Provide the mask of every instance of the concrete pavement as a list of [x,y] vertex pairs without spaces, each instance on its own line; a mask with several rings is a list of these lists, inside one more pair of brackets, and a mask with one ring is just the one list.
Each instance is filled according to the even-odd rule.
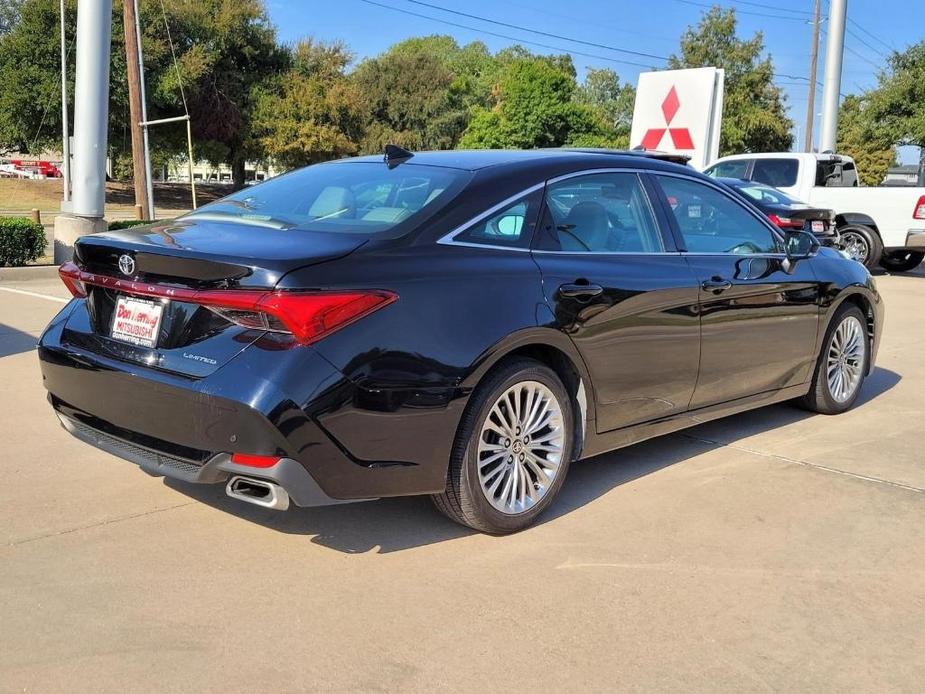
[[888,310],[878,367],[856,409],[839,417],[812,416],[784,405],[755,411],[576,464],[553,511],[530,531],[500,539],[474,534],[445,520],[423,499],[399,499],[276,514],[241,505],[212,488],[194,488],[148,477],[134,466],[78,443],[60,429],[45,401],[33,346],[41,330],[67,295],[55,280],[0,281],[0,430],[4,444],[0,476],[0,691],[486,691],[919,692],[925,677],[925,475],[918,438],[925,402],[921,350],[925,340],[925,271],[877,278]]

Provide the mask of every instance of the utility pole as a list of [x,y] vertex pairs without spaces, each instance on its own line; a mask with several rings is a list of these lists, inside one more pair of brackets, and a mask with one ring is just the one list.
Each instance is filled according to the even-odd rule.
[[830,0],[830,8],[826,52],[821,131],[819,151],[835,151],[836,146],[839,102],[846,20],[847,0]]
[[815,117],[815,101],[817,70],[821,12],[821,0],[815,0],[811,56],[809,76],[808,103],[807,105],[804,152],[812,152],[813,138],[813,129]]
[[130,128],[132,148],[134,193],[136,206],[141,205],[143,219],[151,219],[147,190],[147,175],[144,139],[141,123],[146,118],[142,112],[141,81],[139,58],[139,37],[135,30],[137,26],[135,8],[135,3],[131,0],[123,1],[123,16],[130,117]]

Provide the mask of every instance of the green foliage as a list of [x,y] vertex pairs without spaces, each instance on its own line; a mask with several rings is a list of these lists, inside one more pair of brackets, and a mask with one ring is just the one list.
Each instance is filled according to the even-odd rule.
[[605,117],[593,106],[575,101],[576,85],[571,61],[527,56],[512,59],[500,71],[498,81],[493,91],[494,101],[492,108],[477,108],[467,129],[460,142],[460,147],[477,148],[514,148],[559,147],[567,144],[592,143],[605,146],[616,137],[616,132],[608,126]]
[[674,69],[714,66],[725,70],[724,104],[719,156],[745,152],[787,151],[792,143],[791,130],[793,126],[784,109],[784,95],[773,82],[774,67],[770,56],[763,58],[764,46],[762,33],[758,32],[749,40],[736,38],[736,11],[715,6],[704,14],[698,26],[688,28],[681,39],[680,55],[671,55],[668,67]]
[[127,229],[154,223],[157,220],[133,220],[117,220],[109,222],[107,227],[109,231]]
[[252,128],[262,153],[284,167],[297,167],[357,153],[357,144],[363,133],[364,120],[360,92],[344,75],[351,58],[349,52],[339,43],[327,44],[306,40],[295,48],[292,67],[275,81],[271,88],[260,91],[254,113]]
[[607,119],[610,125],[617,133],[626,135],[627,141],[631,127],[636,94],[635,88],[630,84],[621,84],[619,76],[610,68],[597,69],[588,67],[584,83],[577,88],[574,97],[576,102],[596,107]]
[[0,0],[0,36],[11,30],[14,25],[18,22],[23,0]]
[[25,217],[0,218],[0,266],[20,266],[33,261],[42,256],[45,250],[46,242],[44,228]]
[[875,137],[876,129],[871,118],[870,98],[865,96],[848,95],[842,102],[839,115],[836,151],[852,156],[856,161],[862,185],[875,186],[881,184],[889,167],[893,165],[896,155],[895,149],[881,137]]

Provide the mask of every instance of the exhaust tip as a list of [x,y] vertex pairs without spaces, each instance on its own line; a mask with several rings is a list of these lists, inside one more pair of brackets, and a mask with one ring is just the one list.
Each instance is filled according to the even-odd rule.
[[226,494],[230,497],[255,505],[276,510],[286,510],[289,506],[289,495],[282,487],[269,481],[241,476],[233,476],[226,485]]

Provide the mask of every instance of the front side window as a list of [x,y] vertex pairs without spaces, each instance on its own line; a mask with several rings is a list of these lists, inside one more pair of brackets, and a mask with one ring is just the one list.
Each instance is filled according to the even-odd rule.
[[796,185],[799,165],[796,159],[788,158],[786,159],[756,159],[751,177],[751,179],[774,187],[791,187]]
[[741,254],[776,253],[781,251],[776,235],[757,218],[730,196],[702,182],[670,176],[657,175],[658,180],[667,199],[684,241],[687,251],[695,253],[722,253]]
[[461,170],[406,163],[390,169],[386,164],[375,162],[332,162],[303,168],[235,193],[186,215],[186,219],[204,218],[278,228],[354,234],[398,236],[416,226],[416,222],[442,208],[462,190],[471,178],[471,173]]
[[569,252],[622,253],[641,253],[662,252],[664,248],[654,214],[639,176],[634,173],[614,173],[587,174],[547,185],[546,210],[541,227],[539,249]]

